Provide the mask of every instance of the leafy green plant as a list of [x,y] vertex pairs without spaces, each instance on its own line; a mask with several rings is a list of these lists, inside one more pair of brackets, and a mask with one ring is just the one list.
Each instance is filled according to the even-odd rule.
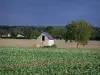
[[100,75],[100,49],[69,49],[65,49],[49,48],[29,48],[13,47],[0,47],[0,75]]

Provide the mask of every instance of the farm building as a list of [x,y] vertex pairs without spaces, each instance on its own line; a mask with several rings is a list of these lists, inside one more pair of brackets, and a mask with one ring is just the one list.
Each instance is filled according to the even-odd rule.
[[50,46],[54,45],[54,39],[49,33],[45,32],[43,32],[37,39],[37,41],[41,43],[43,47],[44,46]]
[[9,33],[4,34],[0,35],[2,37],[11,37],[11,34]]
[[23,35],[19,34],[18,33],[17,37],[25,37]]

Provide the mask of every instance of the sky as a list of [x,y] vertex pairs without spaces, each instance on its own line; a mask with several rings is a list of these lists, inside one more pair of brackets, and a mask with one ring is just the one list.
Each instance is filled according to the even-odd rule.
[[43,25],[47,26],[49,25],[58,26],[62,26],[60,25],[64,26],[69,23],[71,23],[72,20],[78,20],[83,19],[90,23],[91,24],[93,24],[95,26],[100,26],[100,0],[0,0],[0,25],[32,25],[39,26]]

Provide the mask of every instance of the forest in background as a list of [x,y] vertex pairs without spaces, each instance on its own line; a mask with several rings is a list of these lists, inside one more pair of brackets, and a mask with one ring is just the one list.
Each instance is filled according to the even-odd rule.
[[[2,37],[1,35],[7,35],[9,32],[11,35],[11,37],[8,38],[20,39],[35,39],[43,32],[47,32],[52,35],[55,39],[64,39],[65,38],[66,30],[67,32],[66,26],[12,26],[4,25],[0,25],[0,36],[2,38],[7,38],[9,37]],[[100,27],[94,27],[92,28],[96,31],[95,32],[90,39],[91,40],[100,40]],[[20,38],[15,37],[19,34],[20,34],[24,36],[25,37],[18,37]]]

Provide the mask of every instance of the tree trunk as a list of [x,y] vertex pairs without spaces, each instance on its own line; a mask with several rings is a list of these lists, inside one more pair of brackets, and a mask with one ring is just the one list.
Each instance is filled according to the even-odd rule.
[[83,47],[84,49],[85,45],[83,45]]
[[77,48],[79,48],[79,42],[77,42]]

